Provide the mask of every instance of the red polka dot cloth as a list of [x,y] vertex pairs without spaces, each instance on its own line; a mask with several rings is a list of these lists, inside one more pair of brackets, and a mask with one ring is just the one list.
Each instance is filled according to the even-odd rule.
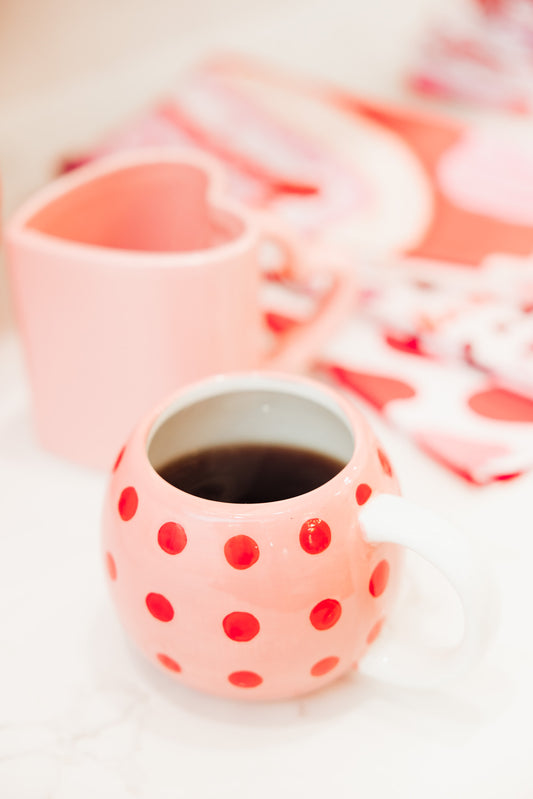
[[[327,374],[377,409],[396,427],[408,434],[422,449],[461,476],[479,485],[517,475],[533,467],[533,394],[529,377],[530,368],[509,370],[510,363],[503,363],[499,374],[497,360],[499,339],[513,335],[512,329],[487,331],[485,338],[474,309],[471,316],[462,309],[460,325],[445,321],[440,332],[436,326],[427,332],[421,328],[393,327],[390,320],[377,322],[374,313],[363,305],[358,316],[354,316],[323,354],[322,367]],[[479,344],[480,360],[484,351],[492,360],[493,372],[474,361],[476,340]],[[473,340],[471,347],[460,348],[461,323]],[[513,349],[519,361],[518,345],[509,347],[509,362]],[[497,340],[492,350],[486,348],[491,336]],[[522,319],[516,319],[516,327],[522,325]],[[448,345],[450,355],[444,354]]]
[[[281,220],[313,244],[333,246],[355,264],[361,293],[353,316],[317,358],[323,373],[374,407],[439,462],[473,483],[481,484],[518,475],[533,466],[533,153],[478,125],[475,130],[450,121],[371,103],[337,88],[320,86],[247,60],[228,58],[198,66],[173,94],[119,130],[91,152],[65,165],[65,169],[115,150],[143,146],[185,145],[201,149],[224,164],[228,194]],[[296,284],[281,263],[266,258],[261,300],[272,336],[287,335],[314,314],[330,286],[327,279]],[[234,540],[225,555],[239,569],[249,568],[256,555],[248,541]],[[160,546],[167,552],[179,552],[187,543],[184,530],[168,527],[159,531]],[[321,547],[328,534],[319,529],[303,533],[309,547]],[[124,517],[135,511],[135,497],[124,496]],[[494,3],[510,9],[512,2]]]

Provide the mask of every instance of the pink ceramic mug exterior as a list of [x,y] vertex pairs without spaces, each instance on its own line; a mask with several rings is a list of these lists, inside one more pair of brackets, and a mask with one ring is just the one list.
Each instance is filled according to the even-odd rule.
[[[325,685],[356,665],[378,633],[395,593],[403,553],[396,544],[369,544],[362,534],[358,516],[373,494],[400,492],[389,462],[364,418],[353,405],[313,381],[264,372],[209,379],[183,390],[144,419],[120,454],[111,479],[104,510],[103,547],[112,596],[126,630],[149,660],[188,685],[210,693],[237,698],[270,699],[297,696]],[[248,505],[217,502],[192,496],[170,485],[154,470],[178,452],[218,443],[241,441],[270,441],[307,447],[339,457],[347,465],[331,480],[311,492],[286,500]]]
[[[141,414],[177,387],[210,374],[260,366],[263,331],[259,303],[258,252],[263,233],[253,216],[224,197],[219,174],[210,160],[186,151],[142,151],[102,159],[54,182],[27,202],[9,223],[6,234],[7,260],[16,312],[27,357],[37,433],[43,446],[76,461],[108,469],[117,449]],[[330,317],[334,316],[336,302],[331,302]]]

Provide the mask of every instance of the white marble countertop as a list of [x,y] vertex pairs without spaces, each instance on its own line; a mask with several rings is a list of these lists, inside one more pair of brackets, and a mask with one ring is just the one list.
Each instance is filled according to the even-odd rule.
[[[392,687],[354,673],[327,689],[303,699],[270,704],[241,704],[203,696],[174,683],[140,658],[125,640],[104,584],[99,546],[99,518],[106,477],[72,465],[40,450],[33,439],[27,392],[18,344],[14,337],[5,337],[0,353],[0,383],[4,388],[0,405],[0,642],[0,795],[9,799],[59,799],[191,797],[354,796],[391,797],[530,798],[533,775],[531,744],[533,642],[530,630],[532,541],[529,516],[533,475],[483,488],[473,488],[435,464],[371,415],[402,479],[404,494],[455,522],[493,565],[501,598],[501,617],[484,660],[471,673],[442,688],[429,691]],[[395,627],[418,631],[418,639],[439,640],[455,633],[455,607],[448,590],[421,561],[410,559]]]
[[[42,451],[33,439],[26,382],[16,335],[6,331],[0,341],[0,794],[1,799],[128,799],[256,797],[354,797],[426,799],[530,799],[533,795],[533,680],[533,636],[531,632],[533,539],[530,520],[533,474],[482,488],[473,488],[436,464],[371,414],[400,476],[405,494],[455,522],[493,565],[501,598],[501,617],[484,660],[472,673],[432,692],[394,688],[355,674],[304,700],[261,705],[232,703],[199,695],[177,685],[145,664],[126,643],[104,585],[99,547],[99,519],[106,477],[72,465]],[[176,47],[168,34],[156,45],[164,25],[160,20],[152,40],[137,36],[99,71],[84,71],[78,57],[78,72],[42,86],[19,77],[20,92],[4,77],[4,107],[0,127],[0,150],[7,210],[48,175],[52,162],[67,149],[81,147],[171,83],[172,74],[214,47],[252,52],[351,85],[355,90],[384,99],[405,100],[398,72],[412,50],[415,32],[439,0],[413,0],[402,4],[381,0],[369,4],[315,0],[311,2],[257,3],[257,14],[242,13],[242,3],[231,3],[232,13],[209,15],[209,2],[201,3],[189,36]],[[448,590],[421,561],[411,558],[397,624],[418,631],[422,639],[453,634],[457,620]],[[61,17],[59,0],[52,2],[58,26],[43,16],[42,23],[58,48],[73,22],[72,16]],[[125,3],[107,19],[119,35]],[[110,5],[95,3],[96,31]],[[135,25],[143,25],[143,14],[137,13]],[[101,48],[114,39],[108,32]],[[29,4],[6,4],[17,9]]]

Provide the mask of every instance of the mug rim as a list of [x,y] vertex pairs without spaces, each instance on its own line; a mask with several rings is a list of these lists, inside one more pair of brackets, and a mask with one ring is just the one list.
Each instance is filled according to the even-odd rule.
[[[170,395],[148,414],[134,432],[132,438],[140,449],[152,485],[159,491],[165,492],[171,501],[179,497],[182,504],[186,504],[193,512],[201,510],[212,516],[248,517],[258,514],[280,512],[302,500],[306,502],[324,491],[329,491],[334,482],[344,482],[356,470],[364,469],[364,460],[368,451],[369,424],[356,406],[340,393],[329,386],[315,379],[276,371],[264,370],[252,370],[217,374],[189,384]],[[283,384],[288,388],[285,393],[315,402],[337,416],[345,424],[347,434],[352,437],[351,455],[342,468],[330,479],[311,490],[285,499],[253,503],[228,502],[203,498],[187,492],[167,482],[154,467],[149,456],[149,447],[158,429],[177,412],[208,398],[255,388],[283,392]],[[323,403],[314,397],[318,393],[327,401]],[[188,395],[192,401],[180,404]]]
[[[220,165],[210,156],[191,148],[179,147],[138,147],[119,152],[108,153],[56,178],[46,185],[32,193],[12,215],[6,224],[5,240],[14,246],[30,246],[54,255],[64,252],[80,261],[98,261],[105,255],[107,266],[112,261],[114,266],[132,268],[145,266],[154,262],[163,267],[194,266],[210,263],[224,257],[234,257],[249,248],[260,229],[253,214],[243,205],[229,197],[224,188],[224,173]],[[38,212],[58,199],[81,187],[108,175],[139,167],[162,164],[192,166],[207,177],[206,198],[213,210],[225,212],[235,217],[242,225],[242,229],[233,240],[199,250],[170,252],[116,248],[79,242],[27,227],[29,220]]]

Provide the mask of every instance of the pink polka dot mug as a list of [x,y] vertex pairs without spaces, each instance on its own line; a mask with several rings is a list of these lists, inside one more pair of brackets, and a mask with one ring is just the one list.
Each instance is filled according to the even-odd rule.
[[282,350],[266,355],[259,298],[261,246],[274,239],[285,258],[288,272],[310,272],[317,259],[270,220],[228,199],[221,174],[212,160],[194,151],[158,148],[108,156],[56,180],[30,198],[15,214],[6,227],[6,256],[15,309],[28,364],[36,431],[43,446],[72,460],[108,469],[117,449],[137,419],[160,399],[181,385],[217,372],[263,367],[268,362],[281,369],[304,368],[319,344],[349,309],[353,296],[351,276],[329,255],[323,257],[320,268],[333,276],[333,286],[318,315],[285,338]]
[[[318,689],[357,665],[392,681],[416,681],[399,642],[396,646],[384,626],[394,599],[402,570],[402,547],[412,548],[440,569],[456,590],[463,604],[465,627],[461,644],[427,668],[428,682],[467,666],[481,651],[491,621],[484,578],[467,543],[442,520],[402,499],[392,466],[362,414],[351,401],[313,380],[269,372],[249,372],[214,377],[184,388],[144,418],[118,456],[109,484],[103,517],[103,550],[110,591],[124,628],[149,661],[191,687],[222,696],[250,699],[288,698]],[[190,453],[249,443],[299,448],[333,458],[339,463],[337,473],[323,483],[296,496],[270,501],[244,503],[207,499],[179,488],[161,476],[167,463]]]

